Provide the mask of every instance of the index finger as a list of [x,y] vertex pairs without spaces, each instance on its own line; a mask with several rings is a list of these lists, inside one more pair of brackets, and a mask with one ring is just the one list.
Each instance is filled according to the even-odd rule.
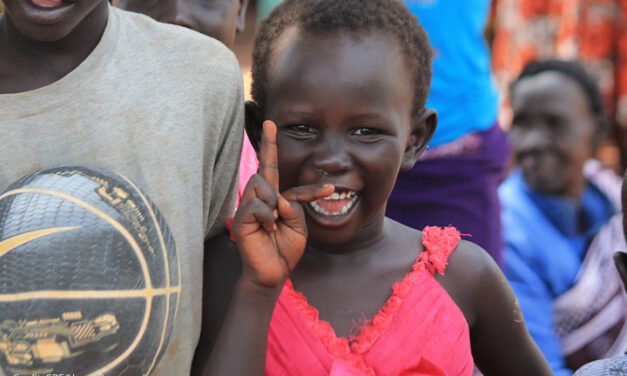
[[333,184],[325,184],[315,184],[303,186],[294,187],[280,194],[287,200],[290,201],[297,201],[300,203],[307,203],[322,198],[326,197],[330,195],[334,192],[335,188]]
[[275,123],[271,119],[263,122],[263,133],[261,139],[259,158],[259,166],[258,173],[272,186],[274,190],[278,192],[279,187],[278,154],[276,140],[277,129]]

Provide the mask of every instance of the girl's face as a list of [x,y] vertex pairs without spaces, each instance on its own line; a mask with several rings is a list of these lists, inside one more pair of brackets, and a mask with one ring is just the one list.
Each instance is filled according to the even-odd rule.
[[[394,184],[410,140],[416,142],[416,135],[412,131],[413,81],[405,65],[404,58],[394,38],[383,35],[371,34],[357,38],[347,33],[330,36],[314,36],[292,29],[285,32],[275,47],[267,94],[266,117],[276,122],[278,127],[277,140],[281,191],[299,185],[318,183],[331,183],[335,185],[337,196],[307,204],[305,210],[311,243],[318,246],[359,245],[374,239],[381,233],[385,211],[385,204]],[[419,138],[428,138],[428,132],[421,132]]]

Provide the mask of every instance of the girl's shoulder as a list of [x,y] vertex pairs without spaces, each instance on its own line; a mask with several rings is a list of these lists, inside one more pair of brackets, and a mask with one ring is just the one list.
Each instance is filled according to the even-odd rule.
[[[395,229],[391,233],[397,244],[396,249],[403,249],[405,263],[413,257],[417,264],[423,264],[425,269],[430,272],[463,313],[470,329],[475,322],[479,311],[489,299],[493,292],[506,284],[505,278],[497,265],[489,254],[479,246],[471,242],[462,239],[463,235],[454,227],[427,227],[420,231],[390,220],[391,227]],[[417,261],[415,257],[416,238],[420,247]]]
[[[404,249],[403,258],[406,262],[411,259],[413,253],[415,262],[413,270],[425,268],[444,289],[462,312],[470,329],[475,324],[479,312],[489,301],[489,297],[494,295],[506,283],[505,278],[496,264],[488,253],[476,244],[462,239],[463,235],[454,227],[438,227],[434,226],[426,227],[421,231],[409,228],[397,222],[389,221],[394,229],[391,233],[397,244],[396,249]],[[419,245],[417,260],[415,254],[417,238]]]
[[497,265],[490,255],[481,247],[469,241],[459,240],[448,256],[446,267],[443,271],[435,274],[435,279],[439,282],[463,313],[470,328],[472,328],[476,320],[478,311],[485,302],[489,300],[490,292],[495,287],[493,284],[495,280],[505,283],[505,278]]

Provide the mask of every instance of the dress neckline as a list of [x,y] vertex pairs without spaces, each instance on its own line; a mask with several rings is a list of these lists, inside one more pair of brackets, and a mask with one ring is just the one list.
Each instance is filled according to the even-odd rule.
[[390,296],[374,316],[360,327],[359,334],[347,338],[338,336],[329,322],[320,319],[318,310],[310,304],[304,294],[294,289],[291,279],[286,280],[282,293],[287,295],[310,327],[333,357],[341,359],[351,366],[373,376],[375,372],[365,363],[363,356],[374,344],[385,331],[403,304],[404,300],[409,294],[423,273],[427,273],[433,277],[436,271],[443,274],[447,264],[448,258],[461,238],[459,231],[453,227],[440,228],[432,226],[424,228],[422,242],[424,249],[418,256],[411,269],[404,277],[395,283],[392,287]]

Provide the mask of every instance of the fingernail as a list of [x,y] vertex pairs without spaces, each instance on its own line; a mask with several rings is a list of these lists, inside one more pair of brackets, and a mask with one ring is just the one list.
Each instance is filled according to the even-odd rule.
[[278,210],[275,209],[273,212],[274,218],[277,219],[278,219],[279,215]]
[[279,200],[281,205],[285,206],[289,206],[289,202],[282,196],[279,196],[278,199]]

